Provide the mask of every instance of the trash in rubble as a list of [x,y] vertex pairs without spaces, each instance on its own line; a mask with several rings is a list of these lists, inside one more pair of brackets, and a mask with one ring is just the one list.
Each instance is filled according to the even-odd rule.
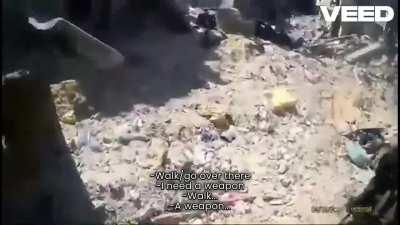
[[201,27],[208,29],[215,29],[217,26],[217,22],[215,13],[211,13],[208,9],[205,9],[204,12],[199,14],[196,20],[196,24]]
[[289,112],[293,113],[297,111],[296,106],[297,101],[298,101],[297,97],[288,91],[288,89],[284,88],[277,88],[273,90],[272,94],[272,98],[273,112],[279,115],[281,115],[287,112]]
[[371,161],[368,155],[366,150],[356,142],[348,142],[346,145],[347,152],[350,159],[354,164],[360,168],[365,169],[370,165]]
[[345,136],[351,140],[358,142],[367,152],[369,154],[375,154],[384,143],[384,138],[382,135],[382,133],[384,129],[380,128],[368,128],[366,129],[359,129],[346,135]]
[[200,139],[201,141],[206,143],[216,141],[214,140],[218,140],[218,133],[209,128],[200,128]]
[[77,121],[75,114],[73,110],[71,110],[69,111],[62,116],[61,121],[64,123],[72,125],[76,125],[75,124]]
[[298,37],[295,32],[286,32],[282,31],[278,32],[274,26],[264,22],[258,21],[256,24],[255,32],[255,36],[260,38],[264,40],[267,40],[279,45],[283,45],[287,46],[292,49],[294,49],[298,48],[302,46],[304,42],[304,40],[302,37]]

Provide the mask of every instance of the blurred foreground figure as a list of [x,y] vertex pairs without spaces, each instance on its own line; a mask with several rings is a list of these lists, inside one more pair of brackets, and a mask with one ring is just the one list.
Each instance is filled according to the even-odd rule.
[[356,224],[391,225],[398,224],[398,151],[398,147],[395,146],[381,158],[381,159],[376,170],[376,174],[374,178],[372,178],[370,182],[362,194],[350,201],[347,206],[348,213],[353,216],[353,220],[345,224]]
[[[102,224],[104,212],[94,209],[87,192],[73,161],[61,130],[49,86],[50,83],[66,79],[64,75],[71,71],[66,69],[82,69],[86,67],[93,67],[96,63],[96,57],[92,57],[96,51],[110,50],[91,38],[85,33],[63,19],[56,19],[46,23],[40,22],[28,17],[31,8],[26,1],[18,0],[3,0],[2,17],[2,116],[2,136],[4,147],[2,154],[2,224],[13,225],[21,224],[44,225],[71,224],[81,225]],[[84,52],[76,48],[76,43],[86,43]]]

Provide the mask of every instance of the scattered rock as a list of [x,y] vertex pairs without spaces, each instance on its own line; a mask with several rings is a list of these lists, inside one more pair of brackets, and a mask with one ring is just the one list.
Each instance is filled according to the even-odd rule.
[[121,144],[126,145],[127,145],[134,139],[134,135],[129,133],[127,133],[119,135],[118,140]]
[[140,198],[140,193],[138,191],[134,190],[130,190],[129,193],[132,200],[136,200]]
[[287,164],[283,161],[281,161],[279,165],[278,172],[280,174],[284,174],[288,171],[288,167]]
[[373,66],[377,67],[382,65],[388,63],[389,59],[386,55],[382,55],[381,58],[373,60],[371,60],[369,64],[372,66]]
[[282,178],[280,181],[280,182],[282,185],[282,186],[286,188],[290,186],[292,182],[291,181],[290,179],[286,178]]
[[78,82],[74,80],[68,80],[58,83],[60,84],[55,84],[51,85],[51,90],[56,108],[57,115],[61,118],[61,121],[65,123],[74,125],[76,122],[90,117],[91,113],[92,115],[93,108],[88,105],[86,98],[82,93],[79,86]]
[[255,30],[255,25],[253,21],[242,18],[241,12],[235,8],[224,8],[218,10],[216,16],[217,14],[217,20],[220,28],[226,32],[229,33],[238,34],[249,35],[253,35]]
[[75,114],[73,110],[71,110],[69,111],[62,116],[61,121],[64,123],[72,125],[76,125],[75,124],[77,121]]
[[115,186],[111,185],[110,184],[109,189],[110,197],[115,200],[119,200],[123,199],[125,195],[125,191],[123,187],[124,186],[118,185]]
[[154,138],[152,139],[151,140],[150,147],[144,152],[140,152],[138,156],[138,159],[136,159],[137,164],[139,165],[143,168],[150,169],[157,169],[165,166],[169,157],[169,153],[167,149],[167,144],[162,139]]
[[156,217],[158,215],[162,212],[161,209],[159,209],[150,205],[146,207],[141,209],[140,210],[137,214],[139,215],[138,218],[139,221],[143,222],[148,224],[152,218]]
[[217,30],[206,30],[204,34],[204,38],[203,43],[205,47],[211,47],[218,46],[221,42],[222,40],[226,39],[226,35],[222,32]]
[[105,207],[106,203],[104,200],[100,200],[96,199],[92,201],[92,203],[95,209]]
[[227,130],[221,133],[221,138],[222,138],[227,141],[230,142],[231,142],[236,139],[237,133],[236,129],[234,128],[236,127],[230,126],[231,127]]
[[286,196],[283,194],[281,194],[275,191],[270,191],[272,192],[265,192],[262,197],[262,198],[265,202],[269,202],[273,200],[278,200],[283,198]]
[[111,138],[107,137],[103,137],[102,141],[103,139],[103,143],[108,144],[112,143],[113,140]]
[[275,199],[277,200],[273,200],[269,201],[269,204],[272,205],[283,205],[286,203],[284,201],[280,199]]
[[131,140],[134,141],[139,141],[146,142],[150,141],[150,138],[144,135],[138,134],[135,135],[134,134]]
[[214,115],[209,118],[210,122],[218,129],[222,131],[227,130],[228,130],[230,126],[234,124],[233,120],[231,115],[227,114],[221,114],[219,115]]
[[128,143],[132,140],[134,131],[133,130],[131,126],[127,125],[123,125],[116,130],[115,134],[118,140],[124,144],[130,144]]
[[175,142],[174,141],[168,149],[167,158],[171,165],[173,165],[179,168],[182,168],[185,163],[194,159],[193,153],[191,151],[191,149],[190,149],[181,142],[179,141]]
[[124,126],[118,130],[117,134],[118,140],[121,144],[126,145],[127,145],[132,141],[139,141],[148,142],[150,139],[146,136],[141,134],[135,133],[134,132],[131,126]]
[[103,149],[101,145],[96,139],[95,137],[91,137],[89,141],[89,142],[88,146],[91,151],[96,152],[102,152]]
[[155,217],[151,219],[151,222],[157,224],[178,224],[194,214],[193,212],[182,212],[180,213],[166,213]]
[[251,196],[250,195],[246,193],[241,193],[234,192],[230,193],[225,193],[218,197],[219,201],[220,201],[228,205],[232,205],[231,206],[236,204],[236,202],[241,201],[250,202],[254,201],[255,197]]
[[249,204],[245,203],[247,202],[241,201],[237,201],[239,202],[236,202],[232,208],[235,212],[235,213],[242,214],[246,214],[251,212],[251,208],[250,208]]
[[305,70],[304,71],[305,77],[310,83],[315,84],[319,82],[320,82],[321,78],[321,76],[310,72],[311,71]]

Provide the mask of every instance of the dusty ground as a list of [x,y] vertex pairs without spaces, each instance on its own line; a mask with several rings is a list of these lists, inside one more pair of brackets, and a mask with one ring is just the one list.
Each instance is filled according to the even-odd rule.
[[[64,135],[70,146],[76,165],[89,192],[94,206],[107,212],[109,221],[135,220],[153,210],[162,212],[168,204],[180,197],[178,193],[157,190],[154,186],[154,180],[148,176],[155,170],[169,170],[180,169],[189,162],[193,163],[192,168],[197,171],[204,169],[248,171],[254,176],[247,184],[247,197],[234,202],[232,211],[220,213],[200,214],[183,221],[195,223],[305,223],[338,223],[345,214],[344,205],[349,197],[360,193],[373,175],[372,171],[360,169],[351,163],[347,156],[344,144],[347,140],[338,133],[348,128],[348,122],[354,122],[359,128],[370,127],[384,127],[390,137],[397,133],[397,108],[394,104],[393,85],[381,77],[397,73],[389,60],[385,63],[353,66],[346,63],[339,57],[321,57],[317,59],[284,49],[271,43],[257,41],[238,35],[229,35],[217,49],[206,52],[200,49],[193,40],[186,42],[188,36],[178,36],[171,40],[166,37],[162,45],[154,45],[147,58],[152,59],[147,65],[133,71],[137,74],[148,74],[154,82],[148,82],[142,91],[133,90],[137,96],[131,98],[145,99],[146,95],[162,95],[164,88],[180,88],[183,73],[194,75],[193,80],[203,81],[204,85],[194,87],[184,95],[175,96],[157,103],[144,100],[134,102],[129,109],[110,116],[98,113],[73,125],[62,123]],[[278,87],[288,88],[298,99],[296,104],[297,114],[289,113],[277,116],[272,109],[273,90]],[[204,116],[204,112],[211,114],[226,113],[232,117],[234,123],[227,131],[221,132]],[[157,52],[166,52],[169,44],[181,46],[181,53],[164,56],[168,63],[162,62]],[[315,206],[338,207],[337,213],[314,213],[310,210]],[[190,70],[191,56],[201,54],[205,59],[200,67]],[[132,87],[141,87],[136,77]],[[164,71],[163,77],[151,73]],[[139,37],[137,45],[145,49],[141,42]],[[189,54],[193,47],[199,53]]]

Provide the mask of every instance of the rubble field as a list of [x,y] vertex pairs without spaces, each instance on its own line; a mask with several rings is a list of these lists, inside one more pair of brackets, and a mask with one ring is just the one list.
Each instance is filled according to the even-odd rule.
[[[202,67],[190,72],[198,79],[204,81],[203,87],[191,89],[187,94],[171,98],[158,105],[136,101],[129,110],[122,111],[115,115],[108,115],[89,107],[90,116],[82,119],[77,114],[86,98],[80,94],[78,81],[68,80],[51,86],[64,135],[77,168],[89,194],[94,207],[107,213],[107,222],[128,222],[133,223],[149,220],[155,223],[233,224],[250,223],[330,224],[337,223],[347,214],[344,206],[350,197],[360,194],[374,174],[374,170],[363,168],[352,156],[353,149],[361,146],[344,135],[360,129],[380,128],[385,143],[397,136],[397,108],[395,84],[397,80],[397,59],[392,59],[384,54],[376,54],[366,62],[357,61],[357,56],[348,54],[377,42],[361,36],[332,39],[321,37],[320,32],[308,21],[315,21],[315,17],[302,17],[296,26],[305,31],[304,35],[309,38],[310,44],[298,50],[289,50],[267,41],[241,35],[228,34],[218,47],[202,51],[208,51]],[[166,207],[174,202],[182,200],[182,191],[161,190],[155,186],[155,179],[149,176],[156,171],[179,171],[184,168],[196,171],[237,171],[251,174],[251,179],[245,182],[245,191],[221,193],[215,195],[221,202],[229,203],[231,210],[212,212],[195,211],[167,212]],[[191,63],[183,56],[176,58],[172,53],[165,63],[161,57],[153,59],[153,63],[172,74],[178,71],[180,64]],[[166,39],[163,45],[173,44],[185,49],[187,37],[179,34],[174,40]],[[158,69],[125,70],[133,76],[140,76]],[[314,212],[315,207],[332,207],[335,211],[327,213]],[[152,94],[151,89],[142,92]],[[109,91],[98,89],[99,93]]]

